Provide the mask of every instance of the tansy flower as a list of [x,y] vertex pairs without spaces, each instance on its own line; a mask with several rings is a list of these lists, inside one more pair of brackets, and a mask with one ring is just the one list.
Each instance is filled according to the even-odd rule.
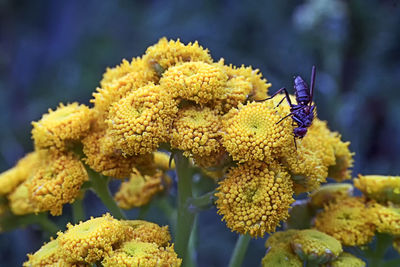
[[151,243],[141,242],[137,240],[131,240],[131,241],[124,243],[121,248],[117,249],[112,253],[104,257],[102,264],[105,267],[137,266],[150,267],[167,266],[176,267],[181,265],[182,260],[178,258],[178,257],[173,248],[173,245],[166,247],[160,247],[155,243]]
[[127,223],[133,230],[132,237],[131,238],[141,242],[152,243],[159,245],[157,246],[166,247],[171,240],[171,236],[168,229],[168,226],[161,227],[157,224],[145,221],[139,220],[128,220],[123,222]]
[[137,90],[137,89],[146,85],[150,82],[158,82],[159,78],[154,70],[148,65],[146,61],[141,58],[134,58],[130,63],[124,59],[121,65],[111,69],[107,69],[106,73],[105,73],[101,82],[101,88],[97,88],[97,92],[93,94],[94,99],[90,100],[94,105],[94,109],[98,114],[98,120],[102,121],[106,119],[108,114],[109,109],[112,103],[116,102],[127,95],[131,92]]
[[324,207],[324,211],[318,214],[315,221],[315,226],[318,230],[326,233],[332,236],[338,240],[344,245],[349,246],[360,246],[368,243],[372,240],[376,228],[373,222],[373,215],[370,209],[367,208],[362,199],[353,197],[344,199],[343,199],[334,203],[330,203]]
[[164,190],[163,178],[164,174],[161,170],[156,171],[154,175],[142,175],[137,169],[133,169],[129,180],[125,182],[121,183],[120,189],[115,195],[115,199],[119,207],[126,209],[130,209],[134,207],[139,207],[145,205],[150,202],[154,195]]
[[194,43],[190,43],[186,45],[181,43],[179,39],[176,41],[172,40],[168,41],[165,37],[160,39],[158,43],[154,45],[147,48],[144,58],[149,65],[156,69],[159,74],[171,67],[179,63],[193,61],[201,61],[207,63],[211,63],[212,59],[209,53],[208,49],[205,49],[198,44],[197,41]]
[[101,130],[92,132],[86,137],[82,140],[83,146],[83,151],[85,155],[84,161],[94,170],[106,176],[110,176],[116,178],[125,178],[129,176],[136,161],[136,157],[132,156],[128,156],[124,157],[121,150],[115,149],[115,145],[112,140],[112,138],[105,130]]
[[297,148],[293,145],[285,146],[281,153],[281,160],[289,170],[295,183],[295,193],[297,194],[314,190],[318,188],[320,184],[325,182],[328,175],[328,167],[335,164],[335,158],[334,149],[332,143],[331,133],[327,127],[326,122],[323,122],[315,118],[313,124],[308,129],[308,131],[305,137],[301,139],[296,139]]
[[359,175],[358,178],[354,179],[354,185],[364,193],[367,197],[375,200],[379,202],[385,202],[389,201],[395,203],[400,203],[400,176],[390,176],[368,175]]
[[60,254],[69,261],[85,261],[89,263],[94,263],[102,259],[113,251],[113,246],[130,238],[131,236],[132,229],[122,222],[115,219],[107,213],[101,217],[95,218],[92,217],[90,220],[75,225],[68,224],[66,233],[58,233],[58,237],[60,248]]
[[321,264],[326,263],[333,260],[337,258],[342,251],[342,246],[340,242],[334,238],[326,234],[316,230],[312,229],[305,230],[299,231],[292,237],[291,243],[293,251],[303,260],[314,262]]
[[377,203],[373,203],[371,206],[371,213],[374,217],[373,223],[376,225],[376,230],[381,233],[387,233],[394,236],[400,236],[400,208],[392,206],[388,206],[388,207],[381,205]]
[[172,148],[177,148],[183,151],[185,156],[194,155],[207,157],[218,152],[220,148],[221,128],[221,124],[220,119],[216,112],[207,107],[202,109],[192,106],[180,110],[176,119],[174,120],[172,128],[172,136],[170,141]]
[[244,106],[240,104],[237,111],[233,110],[231,114],[237,113],[234,115],[229,115],[230,119],[225,122],[225,130],[226,134],[223,134],[223,144],[226,149],[234,159],[240,162],[244,162],[252,160],[263,160],[270,157],[273,153],[277,153],[287,146],[293,146],[293,127],[290,120],[284,120],[277,124],[277,123],[286,113],[282,105],[276,108],[272,101],[266,101],[262,103],[251,103]]
[[[246,68],[243,64],[241,67],[236,67],[230,64],[229,66],[224,64],[224,59],[220,59],[220,61],[215,65],[221,66],[225,71],[230,79],[234,79],[238,77],[242,77],[251,84],[251,90],[248,96],[251,100],[262,100],[267,98],[268,90],[270,86],[271,88],[271,83],[267,83],[267,79],[263,78],[262,74],[260,73],[259,69],[253,69],[251,66]],[[230,96],[227,97],[230,98]]]
[[350,142],[345,142],[341,141],[341,136],[337,133],[336,132],[333,137],[332,135],[335,158],[335,164],[330,166],[328,170],[328,176],[334,179],[339,182],[343,181],[351,178],[351,171],[349,170],[353,165],[354,160],[353,159],[354,154],[349,149]]
[[187,62],[170,68],[164,73],[159,84],[175,98],[183,99],[193,101],[199,104],[205,104],[215,99],[221,99],[224,94],[224,90],[228,77],[222,69],[210,64],[202,62]]
[[4,195],[9,193],[13,191],[17,186],[29,178],[36,169],[40,163],[40,158],[43,153],[39,151],[39,152],[35,151],[27,154],[23,158],[19,160],[16,166],[0,174],[0,195]]
[[37,212],[37,207],[35,207],[31,200],[30,195],[30,193],[25,181],[24,183],[20,184],[14,191],[7,196],[9,201],[9,205],[11,210],[13,214],[18,215],[23,215],[32,213]]
[[91,122],[94,117],[94,113],[87,106],[78,104],[77,102],[65,106],[62,104],[54,111],[49,109],[47,114],[44,114],[38,122],[32,122],[33,127],[32,132],[32,137],[34,140],[35,148],[40,149],[47,149],[51,148],[64,149],[69,145],[80,140],[89,131]]
[[44,267],[47,266],[77,266],[75,267],[82,266],[88,266],[83,263],[75,263],[66,261],[60,254],[60,248],[57,238],[43,245],[38,251],[33,254],[28,254],[28,261],[24,262],[23,266],[27,267],[32,266]]
[[326,267],[365,267],[366,265],[366,263],[360,259],[349,253],[345,252],[343,252],[337,259],[327,264],[326,263]]
[[287,247],[291,247],[290,243],[294,235],[298,233],[299,230],[292,229],[288,229],[290,230],[276,232],[270,235],[267,240],[265,244],[266,249],[267,248],[271,248],[280,246]]
[[253,88],[251,82],[249,82],[247,78],[243,76],[236,76],[238,77],[233,77],[226,82],[224,89],[224,93],[220,99],[214,99],[213,104],[212,103],[213,108],[221,112],[222,114],[226,113],[233,108],[235,108],[241,103],[245,103],[248,98],[249,94],[251,93]]
[[289,206],[294,200],[292,197],[292,182],[288,174],[277,164],[272,161],[270,165],[260,162],[249,162],[233,168],[231,168],[225,179],[220,182],[215,195],[218,199],[216,203],[218,210],[218,214],[222,215],[228,226],[231,230],[244,234],[249,233],[252,237],[264,236],[265,232],[274,232],[280,221],[287,219]]
[[321,208],[326,204],[330,203],[328,202],[333,202],[339,199],[347,198],[353,194],[353,187],[351,184],[343,183],[337,183],[335,184],[326,184],[322,186],[315,191],[311,193],[310,198],[310,202],[314,207]]
[[64,204],[73,202],[79,193],[80,188],[84,181],[88,181],[88,175],[82,163],[72,153],[65,154],[53,153],[49,153],[31,179],[27,180],[26,186],[29,190],[29,197],[35,207],[37,207],[38,211],[43,211],[50,210],[51,215],[60,215],[62,212],[62,207]]
[[170,128],[173,120],[178,110],[175,101],[169,97],[169,95],[159,89],[161,88],[153,84],[149,84],[132,92],[124,98],[112,105],[107,122],[110,130],[110,134],[115,142],[117,148],[121,149],[124,154],[129,155],[141,155],[152,152],[158,147],[159,143],[167,141]]
[[[196,154],[192,155],[195,165],[199,166],[199,167],[208,169],[209,168],[214,168],[218,171],[216,172],[219,173],[218,169],[219,170],[223,169],[227,166],[223,166],[228,162],[231,162],[229,155],[226,151],[224,147],[222,145],[218,146],[218,150],[214,152],[207,156],[203,156],[197,155]],[[221,179],[222,176],[217,177]]]
[[276,246],[278,247],[272,247],[268,250],[267,251],[266,255],[263,257],[261,265],[263,267],[301,267],[303,266],[303,262],[298,258],[296,254],[294,254],[290,248],[291,247]]

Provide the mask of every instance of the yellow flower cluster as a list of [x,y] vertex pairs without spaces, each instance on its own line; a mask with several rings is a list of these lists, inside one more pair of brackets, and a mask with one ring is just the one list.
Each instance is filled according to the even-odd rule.
[[221,146],[220,142],[221,136],[221,124],[220,117],[211,109],[207,107],[201,109],[194,107],[189,107],[181,110],[178,115],[177,119],[174,121],[172,129],[171,146],[184,151],[184,155],[189,156],[209,157],[219,151]]
[[355,187],[362,191],[368,198],[373,199],[379,202],[383,202],[384,203],[388,201],[395,203],[400,203],[400,176],[390,176],[368,175],[359,175],[358,178],[354,179],[354,183]]
[[231,169],[226,178],[219,183],[218,191],[215,195],[219,198],[216,202],[218,213],[223,215],[223,220],[225,220],[229,228],[243,234],[249,233],[253,237],[262,236],[267,232],[273,232],[280,222],[288,217],[288,211],[290,204],[294,201],[293,196],[292,182],[289,175],[279,165],[273,164],[269,165],[261,162],[250,162]]
[[65,150],[68,145],[72,145],[83,137],[89,131],[91,123],[94,117],[94,113],[87,106],[76,103],[73,103],[66,106],[62,104],[53,112],[50,108],[48,113],[43,115],[42,119],[37,122],[33,122],[32,137],[34,141],[36,149],[50,149],[54,148],[58,150]]
[[377,226],[374,223],[374,215],[371,208],[366,205],[366,204],[363,198],[349,197],[338,201],[329,203],[325,206],[323,211],[317,215],[315,222],[315,226],[318,230],[326,233],[334,237],[344,245],[349,246],[360,246],[368,243],[372,240]]
[[353,195],[353,187],[351,184],[343,183],[330,183],[332,184],[327,184],[323,185],[319,188],[310,194],[310,203],[313,207],[317,208],[321,208],[326,204],[330,202],[334,202],[341,199],[346,198]]
[[88,176],[81,162],[70,152],[65,152],[61,153],[55,150],[40,150],[28,154],[18,162],[16,166],[8,171],[0,175],[0,185],[3,185],[1,195],[7,196],[12,214],[20,215],[45,211],[50,211],[52,215],[60,215],[64,204],[73,202],[78,195],[80,188],[84,181],[88,180]]
[[167,227],[163,227],[144,221],[120,221],[115,219],[108,214],[101,217],[94,218],[76,225],[67,224],[67,230],[63,233],[59,231],[57,239],[52,240],[46,244],[34,254],[28,254],[28,261],[24,262],[24,266],[87,266],[96,262],[101,262],[103,266],[180,266],[181,260],[177,256],[173,249],[173,245],[170,245],[170,237]]
[[[266,241],[267,253],[262,261],[262,267],[283,266],[303,266],[303,261],[317,266],[353,266],[357,267],[365,266],[365,263],[361,260],[350,254],[343,251],[341,243],[333,237],[313,229],[299,230],[290,230],[278,232],[271,235]],[[347,263],[350,265],[343,265]]]
[[163,191],[166,183],[168,179],[161,170],[157,170],[154,175],[142,175],[138,170],[134,169],[130,176],[129,180],[122,183],[119,190],[115,195],[115,199],[119,207],[126,209],[130,209],[134,207],[139,207],[147,204],[151,200],[153,196],[159,192]]
[[372,203],[371,208],[371,212],[374,216],[373,222],[376,226],[376,230],[381,233],[385,233],[389,234],[393,236],[400,236],[400,208],[393,206],[384,206],[377,203]]

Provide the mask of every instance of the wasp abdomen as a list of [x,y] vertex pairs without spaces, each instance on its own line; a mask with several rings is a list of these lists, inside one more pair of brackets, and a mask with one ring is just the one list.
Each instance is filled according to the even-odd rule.
[[294,86],[296,98],[299,104],[301,102],[306,102],[306,103],[310,102],[310,95],[308,86],[306,82],[299,76],[297,76],[294,81]]

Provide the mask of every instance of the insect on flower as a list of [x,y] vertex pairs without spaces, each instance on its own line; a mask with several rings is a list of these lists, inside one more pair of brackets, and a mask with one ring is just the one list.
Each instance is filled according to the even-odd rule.
[[285,97],[279,102],[277,106],[278,106],[286,99],[290,107],[290,113],[278,121],[276,124],[278,124],[285,119],[292,116],[293,123],[296,123],[297,127],[293,131],[295,145],[297,149],[296,138],[303,138],[307,132],[307,128],[311,126],[314,116],[315,105],[312,105],[314,86],[315,82],[316,69],[314,65],[312,68],[311,81],[310,89],[307,84],[302,77],[298,76],[294,77],[294,83],[295,95],[297,104],[292,104],[291,100],[288,93],[287,89],[283,87],[276,92],[270,97],[266,99],[259,101],[263,101],[271,99],[283,91],[285,93]]

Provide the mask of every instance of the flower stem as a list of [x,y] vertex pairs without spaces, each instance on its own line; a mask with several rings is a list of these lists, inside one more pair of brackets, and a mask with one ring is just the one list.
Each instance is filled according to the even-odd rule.
[[78,223],[85,220],[85,214],[83,204],[83,199],[79,198],[74,199],[76,200],[72,203],[72,211],[73,219],[74,223]]
[[117,219],[126,219],[126,217],[122,210],[118,207],[111,194],[108,187],[108,177],[106,177],[94,171],[88,167],[86,167],[91,183],[92,188],[99,198],[100,198],[103,203],[109,210],[113,216]]
[[250,235],[246,234],[247,235],[240,235],[237,240],[236,244],[229,263],[229,267],[238,267],[242,266],[242,263],[244,259],[247,249],[251,239]]
[[201,196],[188,199],[188,207],[190,211],[198,213],[198,212],[212,208],[213,205],[216,198],[215,196],[216,190],[213,190]]
[[187,203],[188,199],[192,197],[192,172],[189,161],[186,157],[184,157],[182,151],[178,151],[174,154],[174,158],[176,166],[176,170],[178,181],[178,199],[177,228],[175,244],[176,251],[177,253],[183,261],[183,266],[185,266],[186,262],[190,262],[188,251],[188,246],[189,240],[193,227],[195,217],[195,213],[190,212],[188,208]]

